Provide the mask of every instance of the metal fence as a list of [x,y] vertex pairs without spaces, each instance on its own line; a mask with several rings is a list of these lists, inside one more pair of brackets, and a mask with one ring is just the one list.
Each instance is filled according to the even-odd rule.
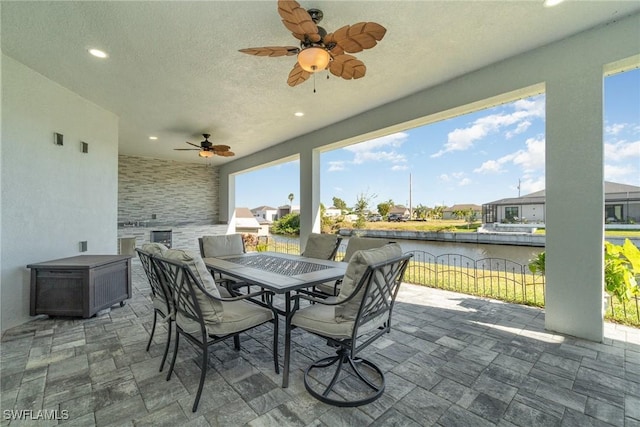
[[[516,303],[540,307],[545,307],[545,283],[544,276],[531,274],[527,265],[500,258],[486,258],[477,260],[458,254],[450,254],[434,255],[426,251],[412,250],[413,256],[405,273],[404,281],[409,283]],[[611,297],[604,317],[608,320],[640,327],[640,301],[637,297],[628,302],[621,301]],[[288,239],[270,238],[268,244],[268,250],[287,253],[300,254],[300,248],[298,239]],[[335,260],[342,260],[346,247],[344,242],[339,248]]]

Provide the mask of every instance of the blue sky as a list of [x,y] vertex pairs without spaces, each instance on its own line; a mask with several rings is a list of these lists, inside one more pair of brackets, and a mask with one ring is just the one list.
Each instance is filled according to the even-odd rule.
[[[502,198],[518,196],[518,183],[521,195],[544,189],[545,117],[545,96],[539,95],[511,103],[397,133],[326,153],[321,155],[321,202],[330,207],[334,196],[343,199],[350,206],[354,205],[359,195],[367,195],[371,201],[370,207],[391,199],[397,204],[409,205],[409,181],[411,175],[412,189],[411,203],[414,207],[420,204],[428,206],[472,203],[480,205]],[[605,180],[640,186],[640,70],[636,69],[604,78],[605,144]],[[288,204],[288,194],[294,193],[293,205],[299,203],[299,162],[295,161],[237,176],[236,181],[236,206],[253,208],[264,205],[275,207]],[[261,182],[259,193],[255,191],[255,182]]]

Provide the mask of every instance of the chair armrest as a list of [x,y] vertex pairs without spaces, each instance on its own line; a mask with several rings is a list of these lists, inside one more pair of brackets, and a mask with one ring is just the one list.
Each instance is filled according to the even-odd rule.
[[292,296],[292,299],[294,299],[295,306],[297,307],[300,299],[303,299],[315,303],[326,305],[338,305],[343,303],[344,301],[337,302],[337,298],[335,301],[327,301],[327,298],[322,298],[311,296],[311,294],[305,293],[306,294],[300,293]]
[[[215,300],[222,301],[228,301],[226,302],[234,301],[238,301],[252,298],[264,295],[270,294],[270,291],[263,290],[251,293],[243,294],[238,294],[234,293],[236,296],[225,298],[226,297],[217,296],[213,295],[206,290],[201,287],[200,290],[204,292],[206,296]],[[197,284],[199,287],[201,286]]]

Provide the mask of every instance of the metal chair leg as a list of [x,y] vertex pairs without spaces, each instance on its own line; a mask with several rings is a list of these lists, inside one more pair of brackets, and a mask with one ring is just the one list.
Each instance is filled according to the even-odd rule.
[[174,368],[177,356],[178,350],[179,338],[180,334],[179,331],[176,331],[175,343],[174,347],[174,351],[169,371],[168,372],[166,380],[169,381]]
[[203,388],[207,370],[208,362],[208,347],[206,343],[202,346],[203,354],[201,370],[201,375],[198,389],[194,403],[192,408],[192,412],[196,412],[199,402]]
[[169,350],[172,332],[172,321],[170,317],[167,322],[168,332],[167,340],[163,356],[160,367],[159,372],[162,372],[166,359],[168,355],[168,350]]
[[147,346],[146,347],[146,351],[148,352],[150,348],[150,347],[155,331],[157,319],[157,312],[154,308],[153,317],[153,321],[152,328]]
[[274,327],[273,354],[275,369],[275,373],[279,375],[278,347],[279,327],[277,315],[275,316],[273,321]]
[[[318,360],[311,365],[305,370],[304,379],[305,388],[312,396],[325,403],[341,407],[352,407],[364,405],[372,402],[379,398],[383,393],[385,388],[385,380],[384,375],[380,369],[374,364],[367,360],[358,358],[352,359],[349,352],[345,348],[340,348],[335,356],[326,357]],[[350,366],[358,378],[371,389],[371,392],[362,399],[350,400],[348,398],[340,399],[329,397],[329,396],[337,382],[345,364]],[[310,373],[313,369],[322,369],[327,368],[336,363],[336,369],[330,382],[322,391],[315,390],[311,384],[309,379]],[[364,376],[358,365],[366,365],[373,371],[377,379],[378,385]]]

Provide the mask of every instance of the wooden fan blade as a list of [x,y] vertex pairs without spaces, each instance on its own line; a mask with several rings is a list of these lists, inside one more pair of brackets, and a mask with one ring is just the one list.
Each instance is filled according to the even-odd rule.
[[219,156],[226,157],[230,157],[235,155],[236,154],[230,151],[223,151],[221,152],[216,152],[215,154]]
[[329,33],[324,37],[323,41],[325,45],[325,46],[329,46],[333,45],[333,47],[329,49],[328,49],[330,53],[333,57],[344,54],[345,53],[343,48],[339,45],[336,43],[334,33]]
[[286,28],[292,32],[293,36],[304,42],[306,37],[312,42],[319,42],[321,39],[318,28],[307,11],[303,8],[294,0],[278,0],[278,12],[282,18],[282,21]]
[[292,87],[302,83],[310,77],[311,73],[304,70],[300,67],[299,63],[296,62],[293,68],[288,77],[287,84]]
[[251,48],[239,49],[240,52],[252,55],[261,56],[275,57],[284,56],[290,56],[297,55],[300,49],[294,46],[269,46],[265,47]]
[[365,49],[369,49],[373,47],[383,38],[386,33],[386,29],[379,24],[372,22],[361,22],[350,26],[348,25],[339,29],[333,33],[327,34],[324,39],[325,44],[335,43],[337,46],[330,51],[336,55],[339,55],[338,47],[345,52],[352,53],[356,53]]
[[185,141],[186,143],[195,147],[201,148],[201,146],[196,144],[191,143],[187,141]]
[[230,150],[230,146],[226,145],[213,145],[211,148],[212,151],[217,152],[229,151]]
[[335,57],[329,64],[329,71],[336,76],[349,80],[350,79],[357,79],[363,77],[366,73],[366,67],[363,62],[350,55],[344,54]]
[[180,151],[199,151],[202,149],[198,148],[199,149],[191,148],[177,148],[173,150]]

